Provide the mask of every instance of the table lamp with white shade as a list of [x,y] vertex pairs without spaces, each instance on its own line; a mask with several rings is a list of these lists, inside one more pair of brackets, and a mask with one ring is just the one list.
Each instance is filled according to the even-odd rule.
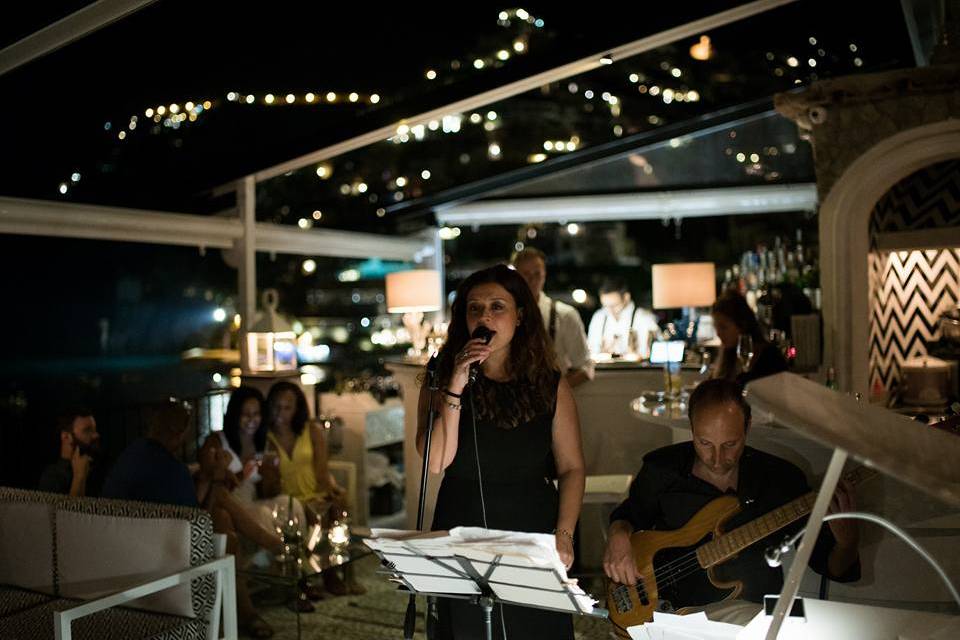
[[424,313],[441,310],[442,306],[442,285],[439,271],[430,269],[416,269],[389,273],[386,277],[386,303],[388,313],[403,313],[402,321],[411,338],[412,346],[408,354],[416,358],[422,355],[429,334],[432,327],[429,322],[424,322]]
[[[678,308],[691,309],[687,316],[691,318],[690,327],[686,333],[688,338],[695,338],[695,317],[693,309],[712,305],[716,298],[715,263],[705,262],[686,263],[655,264],[652,268],[652,286],[653,308],[658,309],[674,309]],[[673,376],[668,373],[668,395],[675,396]],[[669,371],[671,362],[665,365]],[[676,363],[678,370],[680,363]]]

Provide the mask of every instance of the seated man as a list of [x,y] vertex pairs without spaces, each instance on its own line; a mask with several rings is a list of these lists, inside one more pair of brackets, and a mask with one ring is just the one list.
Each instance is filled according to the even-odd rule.
[[[104,482],[103,497],[145,501],[192,507],[203,507],[211,513],[215,532],[227,535],[226,550],[237,558],[239,551],[239,534],[244,536],[273,553],[282,548],[280,537],[260,525],[249,511],[229,493],[229,489],[236,479],[228,470],[229,455],[221,449],[205,445],[199,453],[200,471],[192,478],[187,466],[175,456],[181,451],[188,432],[189,414],[182,405],[173,402],[147,408],[146,413],[147,433],[145,437],[133,442],[120,456]],[[245,635],[258,638],[267,638],[273,636],[273,629],[256,613],[244,580],[238,578],[236,585],[238,622]]]
[[[751,411],[737,382],[713,378],[700,384],[691,396],[688,410],[694,440],[657,449],[644,457],[643,466],[631,486],[629,496],[612,514],[603,570],[611,580],[633,586],[640,577],[632,552],[630,537],[636,530],[681,530],[706,504],[729,493],[739,498],[741,509],[723,528],[727,531],[755,520],[782,505],[811,491],[801,470],[785,460],[745,445]],[[743,549],[738,555],[716,566],[718,580],[744,582],[739,598],[760,604],[765,594],[779,594],[783,581],[781,569],[768,566],[763,555],[767,547],[781,542],[786,534],[803,526],[804,518]],[[859,580],[859,530],[854,520],[833,520],[822,528],[810,560],[811,569],[840,583]],[[716,589],[700,570],[672,585],[658,575],[661,601],[668,599],[674,608],[701,607],[723,599],[727,592]],[[855,510],[851,488],[845,482],[834,497],[830,512]],[[758,605],[749,614],[760,611]]]
[[618,277],[609,277],[603,283],[599,291],[599,298],[601,306],[593,315],[588,328],[588,342],[591,353],[595,356],[601,353],[622,355],[635,352],[642,360],[649,357],[651,335],[655,335],[659,330],[656,317],[646,309],[636,306],[624,280]]
[[95,419],[88,409],[76,408],[67,411],[58,418],[60,449],[60,456],[57,461],[46,466],[41,474],[38,486],[39,491],[66,494],[76,497],[87,495],[87,483],[92,462],[100,452],[100,440]]

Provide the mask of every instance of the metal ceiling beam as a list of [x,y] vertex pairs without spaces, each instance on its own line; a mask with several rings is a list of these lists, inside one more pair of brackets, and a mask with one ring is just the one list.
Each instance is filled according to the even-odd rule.
[[[252,174],[258,183],[387,139],[395,135],[400,124],[413,125],[439,119],[446,115],[470,111],[538,88],[544,85],[588,72],[608,63],[600,60],[619,61],[662,46],[718,28],[791,3],[797,0],[756,0],[722,12],[663,31],[581,59],[475,95],[423,113],[413,115],[400,121],[261,170]],[[235,181],[215,188],[214,194],[232,192],[235,188]]]
[[[206,248],[232,249],[244,235],[245,227],[237,217],[207,216],[0,197],[0,233],[11,234],[199,247]],[[374,256],[386,259],[418,262],[430,256],[435,249],[433,236],[427,233],[406,237],[397,237],[346,231],[319,229],[306,230],[268,223],[256,223],[253,227],[255,251],[272,253],[349,258],[367,258]]]
[[623,194],[479,201],[456,205],[435,211],[439,223],[449,225],[480,225],[609,221],[697,217],[793,211],[814,211],[817,206],[817,192],[815,183],[777,185]]
[[419,262],[433,251],[428,240],[418,237],[394,237],[367,233],[333,230],[315,230],[307,231],[292,227],[267,223],[256,223],[256,250],[262,252],[334,257],[367,258],[373,256],[389,260],[414,261]]
[[99,240],[118,241],[228,249],[242,236],[243,228],[237,219],[58,202],[0,197],[0,233]]
[[60,20],[43,28],[5,48],[0,51],[0,76],[28,63],[49,54],[146,6],[151,4],[156,0],[99,0]]

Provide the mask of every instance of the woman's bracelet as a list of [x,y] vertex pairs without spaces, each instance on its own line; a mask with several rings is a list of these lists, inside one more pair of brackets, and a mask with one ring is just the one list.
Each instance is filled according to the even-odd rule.
[[553,534],[563,536],[568,538],[572,541],[573,540],[573,536],[568,530],[564,529],[560,528],[562,529],[555,529]]
[[445,399],[444,400],[444,404],[449,407],[455,410],[459,411],[461,408],[461,404],[459,403],[454,403],[450,402]]
[[443,389],[444,394],[445,394],[454,398],[460,399],[462,396],[462,394],[458,394],[451,391],[447,388]]

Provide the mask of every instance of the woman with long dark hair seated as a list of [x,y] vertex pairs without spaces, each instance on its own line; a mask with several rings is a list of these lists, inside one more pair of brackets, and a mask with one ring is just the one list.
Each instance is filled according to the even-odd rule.
[[[727,290],[718,297],[711,310],[714,326],[722,345],[719,359],[711,377],[733,380],[743,385],[752,380],[787,370],[788,364],[778,347],[768,341],[754,313],[743,296],[735,290]],[[745,365],[738,356],[738,346],[741,342],[741,336],[750,336],[752,355]],[[747,354],[742,354],[745,360]]]
[[[269,451],[275,451],[279,457],[279,480],[282,493],[293,496],[303,503],[308,521],[327,524],[348,509],[347,491],[336,482],[329,470],[326,437],[322,426],[310,419],[306,398],[299,386],[287,381],[274,383],[269,392],[266,403],[268,424],[267,438]],[[351,569],[346,565],[346,585],[332,568],[323,573],[325,586],[330,593],[337,595],[365,593],[365,588],[352,580]],[[313,599],[321,596],[317,591],[311,590],[307,592]]]
[[[437,373],[441,390],[432,400],[426,385],[421,389],[417,445],[423,456],[427,409],[432,401],[436,410],[429,462],[431,473],[445,472],[436,503],[433,530],[447,530],[461,525],[539,533],[553,533],[558,554],[568,568],[573,562],[573,535],[583,499],[585,476],[577,412],[572,392],[559,370],[537,306],[524,279],[503,264],[473,273],[457,289],[446,344],[440,349]],[[573,639],[572,616],[522,607],[504,606],[493,609],[495,636],[532,638]],[[437,638],[477,637],[481,619],[479,608],[463,601],[438,600]],[[495,332],[489,344],[470,337],[480,324]],[[551,463],[555,463],[559,487],[550,482]],[[471,364],[479,368],[475,382],[468,385]]]
[[[240,501],[251,508],[258,522],[273,530],[276,512],[281,511],[285,514],[290,504],[290,496],[282,493],[275,494],[279,489],[279,458],[276,453],[265,454],[267,430],[266,422],[263,418],[265,407],[263,394],[253,387],[241,386],[232,392],[224,418],[223,429],[216,434],[219,445],[230,457],[228,469],[237,478],[237,485],[233,492]],[[294,514],[305,533],[307,524],[303,507],[299,500],[293,499]],[[273,488],[264,488],[264,475],[269,479],[274,476]]]

